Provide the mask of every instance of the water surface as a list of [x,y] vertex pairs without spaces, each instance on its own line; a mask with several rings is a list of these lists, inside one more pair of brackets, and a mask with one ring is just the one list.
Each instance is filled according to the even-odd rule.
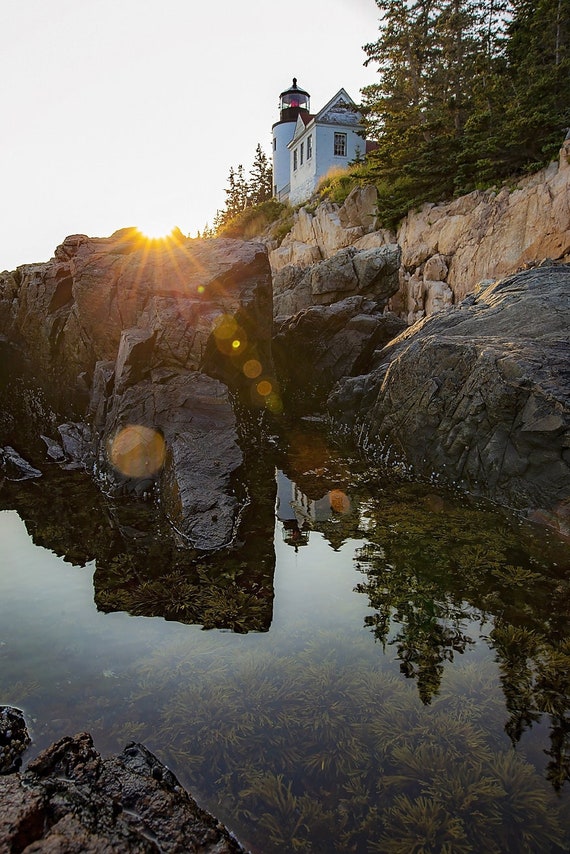
[[[570,577],[567,545],[541,529],[430,485],[377,476],[329,451],[322,441],[299,434],[279,464],[273,534],[268,536],[267,519],[249,520],[263,547],[197,568],[182,552],[159,557],[139,521],[122,521],[120,549],[114,512],[100,509],[98,497],[86,486],[79,512],[80,492],[56,522],[46,503],[33,510],[35,484],[16,494],[1,491],[0,534],[0,702],[24,708],[34,741],[28,759],[57,738],[87,729],[102,754],[121,750],[129,739],[141,740],[167,764],[203,805],[212,810],[255,852],[566,851],[570,844],[567,821],[570,781]],[[68,481],[59,492],[70,497]]]

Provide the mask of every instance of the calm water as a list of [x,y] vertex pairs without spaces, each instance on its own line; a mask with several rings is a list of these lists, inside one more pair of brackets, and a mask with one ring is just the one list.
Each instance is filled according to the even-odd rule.
[[[102,753],[120,750],[129,739],[141,740],[168,765],[204,806],[212,810],[255,852],[567,851],[569,847],[570,767],[570,547],[543,532],[430,486],[369,477],[323,447],[294,442],[277,480],[274,537],[246,567],[232,558],[221,568],[185,572],[179,555],[175,575],[154,564],[144,577],[123,546],[112,558],[68,544],[71,529],[80,538],[79,519],[66,518],[65,538],[58,524],[31,511],[34,484],[15,497],[4,495],[0,519],[0,702],[24,708],[34,740],[27,759],[61,736],[87,729]],[[97,521],[99,541],[114,539],[112,512]],[[191,625],[197,606],[204,625],[230,625],[235,631]],[[159,599],[166,618],[127,614],[151,613]],[[137,543],[141,529],[123,524]],[[71,503],[64,513],[80,515]],[[92,527],[84,540],[95,542]]]

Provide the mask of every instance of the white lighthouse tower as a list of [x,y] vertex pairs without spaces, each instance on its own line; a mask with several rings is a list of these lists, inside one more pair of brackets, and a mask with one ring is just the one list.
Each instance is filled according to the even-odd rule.
[[306,123],[310,117],[310,94],[297,86],[297,79],[293,77],[293,86],[280,94],[280,120],[272,126],[273,146],[273,188],[274,196],[279,200],[287,199],[290,189],[290,177],[291,173],[290,164],[291,153],[288,146],[294,135],[298,117],[300,116]]

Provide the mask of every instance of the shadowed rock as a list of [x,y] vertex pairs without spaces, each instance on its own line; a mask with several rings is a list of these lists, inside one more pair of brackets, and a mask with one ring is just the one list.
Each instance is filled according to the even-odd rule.
[[284,391],[293,399],[304,398],[309,405],[322,404],[335,382],[342,378],[367,370],[374,351],[382,347],[405,328],[405,323],[393,315],[385,315],[376,302],[361,296],[353,296],[328,306],[312,306],[285,320],[277,327],[273,351],[277,371],[284,384]]
[[246,851],[223,825],[199,806],[182,787],[174,775],[143,745],[130,742],[120,754],[103,759],[95,749],[90,734],[82,733],[56,742],[29,764],[25,772],[0,777],[0,797],[3,805],[0,817],[0,846],[3,851],[53,851],[105,853],[115,851],[140,853],[161,852],[168,854],[199,852],[203,854],[238,854]]

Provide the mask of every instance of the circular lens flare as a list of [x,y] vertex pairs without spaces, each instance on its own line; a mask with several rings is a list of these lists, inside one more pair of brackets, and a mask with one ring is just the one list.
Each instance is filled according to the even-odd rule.
[[228,314],[221,314],[216,320],[214,324],[213,333],[215,337],[218,341],[226,341],[235,337],[238,327],[237,322],[233,316]]
[[346,494],[340,489],[334,489],[329,492],[329,499],[331,507],[334,512],[344,514],[350,512],[350,500]]
[[258,394],[263,397],[266,397],[270,395],[273,389],[272,383],[269,380],[265,379],[259,382],[256,386]]
[[109,442],[108,455],[113,466],[125,476],[135,478],[149,477],[157,473],[163,467],[165,456],[165,444],[164,439],[160,433],[152,428],[141,425],[129,425],[119,430]]
[[260,362],[256,359],[248,359],[244,364],[242,369],[245,376],[250,379],[254,379],[260,376],[262,372],[262,366]]

